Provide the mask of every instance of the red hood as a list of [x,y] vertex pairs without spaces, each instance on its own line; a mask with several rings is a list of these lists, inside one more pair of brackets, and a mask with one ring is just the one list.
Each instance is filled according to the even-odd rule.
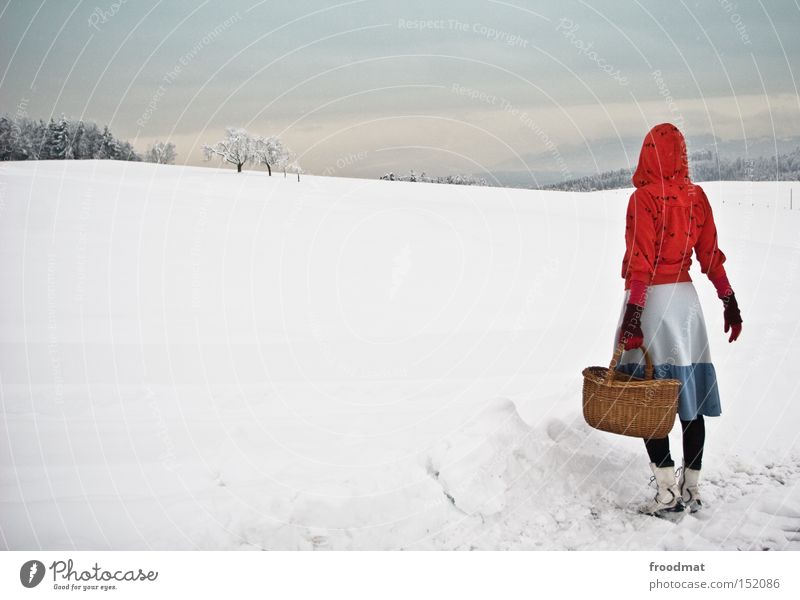
[[662,123],[652,128],[645,137],[641,150],[638,165],[632,179],[634,186],[638,188],[653,183],[662,183],[689,184],[688,163],[685,139],[679,129],[670,123]]

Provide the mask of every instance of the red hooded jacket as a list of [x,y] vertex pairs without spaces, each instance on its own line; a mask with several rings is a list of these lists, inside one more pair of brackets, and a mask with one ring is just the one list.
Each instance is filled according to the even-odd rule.
[[685,141],[680,131],[673,124],[665,123],[656,126],[648,132],[643,143],[637,168],[632,179],[636,189],[630,197],[627,209],[625,234],[626,250],[622,263],[622,276],[625,280],[625,289],[629,289],[631,280],[637,280],[649,285],[691,281],[689,271],[693,249],[703,272],[712,280],[726,274],[723,264],[727,258],[717,245],[717,233],[710,204],[702,188],[690,181]]

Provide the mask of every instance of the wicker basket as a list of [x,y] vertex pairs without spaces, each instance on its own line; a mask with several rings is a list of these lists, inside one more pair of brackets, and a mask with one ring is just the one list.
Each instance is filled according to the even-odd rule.
[[616,370],[624,348],[623,344],[618,344],[609,367],[588,367],[583,370],[583,411],[586,422],[594,428],[613,433],[647,439],[657,439],[666,437],[674,425],[681,382],[675,379],[653,379],[654,370],[651,358],[645,348],[641,347],[645,360],[645,378],[641,379]]

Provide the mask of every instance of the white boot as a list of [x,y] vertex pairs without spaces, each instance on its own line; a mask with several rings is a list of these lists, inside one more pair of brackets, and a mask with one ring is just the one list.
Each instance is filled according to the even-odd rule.
[[656,467],[655,463],[650,462],[650,467],[654,474],[654,478],[657,485],[657,491],[655,497],[647,504],[639,510],[646,514],[657,516],[668,513],[679,512],[683,511],[683,505],[681,499],[681,495],[676,480],[676,475],[673,467]]
[[679,481],[679,489],[681,493],[682,501],[685,506],[692,513],[699,511],[702,507],[702,503],[699,492],[699,485],[698,485],[700,470],[686,468],[684,462]]

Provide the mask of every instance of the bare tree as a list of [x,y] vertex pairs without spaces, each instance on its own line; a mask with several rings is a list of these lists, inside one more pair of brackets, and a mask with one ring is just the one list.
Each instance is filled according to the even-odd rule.
[[157,141],[148,148],[144,157],[144,161],[161,164],[173,164],[176,157],[175,145],[170,142],[165,142]]
[[258,161],[260,153],[259,149],[261,141],[260,138],[251,136],[246,130],[241,128],[227,127],[225,131],[226,135],[225,139],[219,141],[212,145],[202,145],[206,160],[210,160],[213,156],[219,156],[223,161],[237,165],[237,172],[241,172],[244,165],[251,161]]

